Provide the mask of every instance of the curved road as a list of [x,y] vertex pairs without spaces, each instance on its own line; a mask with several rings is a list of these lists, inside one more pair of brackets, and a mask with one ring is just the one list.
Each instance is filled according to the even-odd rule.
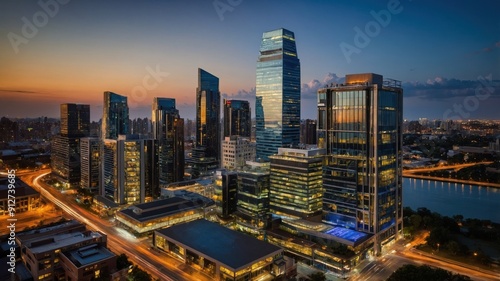
[[[175,266],[181,263],[170,258],[163,254],[148,250],[146,245],[142,243],[138,239],[118,228],[108,221],[100,218],[84,209],[67,197],[39,180],[43,177],[51,172],[40,171],[38,176],[32,178],[32,183],[26,182],[38,190],[42,196],[53,203],[74,218],[84,223],[90,228],[103,233],[107,235],[108,246],[113,252],[126,254],[129,258],[133,262],[156,278],[169,281],[193,280],[197,280],[201,281],[206,280],[203,276],[194,276],[183,271]],[[29,180],[29,175],[25,180]]]

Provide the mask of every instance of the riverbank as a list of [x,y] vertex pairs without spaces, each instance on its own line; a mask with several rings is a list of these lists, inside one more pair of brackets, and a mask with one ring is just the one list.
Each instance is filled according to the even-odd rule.
[[448,178],[434,177],[432,176],[420,175],[409,172],[407,172],[403,171],[403,177],[408,178],[423,179],[437,181],[456,183],[471,185],[473,185],[485,187],[500,188],[500,184],[494,183],[481,182],[465,180],[456,179]]

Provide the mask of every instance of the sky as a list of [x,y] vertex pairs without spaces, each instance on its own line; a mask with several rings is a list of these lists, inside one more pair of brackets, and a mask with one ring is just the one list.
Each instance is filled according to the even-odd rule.
[[341,81],[346,74],[371,72],[402,81],[404,92],[404,118],[412,120],[422,117],[433,119],[500,119],[498,109],[500,102],[500,0],[465,1],[387,0],[262,1],[256,0],[108,1],[56,0],[23,1],[5,0],[0,2],[0,116],[15,117],[60,117],[59,105],[63,103],[91,104],[91,119],[97,121],[102,115],[103,91],[111,91],[128,97],[131,118],[151,118],[151,105],[154,97],[175,98],[181,117],[194,119],[198,67],[220,78],[221,98],[249,100],[254,112],[256,66],[262,33],[283,27],[294,32],[301,66],[301,118],[316,119],[316,91],[328,83]]

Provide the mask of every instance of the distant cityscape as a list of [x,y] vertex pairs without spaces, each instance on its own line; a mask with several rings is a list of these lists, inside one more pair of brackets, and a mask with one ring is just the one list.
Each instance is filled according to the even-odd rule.
[[[2,280],[355,280],[406,280],[405,270],[412,266],[435,276],[442,274],[455,280],[494,280],[500,275],[500,219],[469,216],[457,207],[451,215],[428,209],[427,200],[412,208],[406,204],[405,192],[421,184],[453,183],[468,204],[465,194],[476,189],[484,193],[500,187],[500,120],[403,120],[404,87],[401,82],[375,73],[348,73],[341,83],[326,83],[317,90],[317,106],[308,110],[317,112],[317,119],[301,119],[301,66],[294,32],[281,28],[262,33],[256,68],[255,101],[221,98],[218,76],[199,67],[197,73],[195,121],[181,117],[175,98],[164,96],[151,98],[151,116],[130,120],[128,96],[109,91],[103,91],[102,116],[98,122],[90,120],[90,105],[61,101],[59,118],[0,118],[0,199],[0,218],[8,224],[2,231],[2,262],[10,267],[0,274]],[[489,202],[480,202],[496,212],[498,194]]]

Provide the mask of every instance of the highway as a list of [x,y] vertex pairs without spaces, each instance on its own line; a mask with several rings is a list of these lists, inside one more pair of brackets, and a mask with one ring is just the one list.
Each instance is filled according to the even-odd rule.
[[98,231],[107,235],[108,248],[118,255],[122,253],[126,254],[130,260],[149,273],[155,278],[160,278],[161,280],[172,281],[191,280],[202,281],[209,280],[199,273],[193,273],[189,274],[179,268],[183,266],[181,262],[168,257],[164,254],[149,250],[150,247],[148,241],[141,241],[122,229],[115,226],[110,222],[99,217],[89,212],[78,205],[70,196],[62,194],[48,185],[42,182],[40,179],[51,172],[41,171],[36,177],[32,178],[33,182],[29,182],[29,176],[24,179],[26,183],[31,185],[40,192],[42,196],[56,205],[72,217],[84,223],[91,229]]

